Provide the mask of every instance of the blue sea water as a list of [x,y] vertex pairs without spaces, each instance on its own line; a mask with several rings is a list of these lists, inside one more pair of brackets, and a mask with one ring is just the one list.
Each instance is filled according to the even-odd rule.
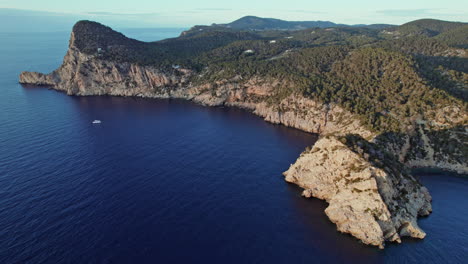
[[[418,223],[428,233],[425,240],[405,239],[403,244],[390,244],[384,251],[363,245],[349,235],[339,234],[323,213],[327,203],[316,199],[303,199],[299,188],[286,183],[281,175],[306,147],[314,143],[316,136],[291,129],[266,123],[260,118],[238,109],[222,108],[209,108],[178,100],[158,100],[106,97],[75,97],[38,87],[23,87],[17,83],[19,74],[22,70],[48,72],[59,66],[66,51],[69,32],[49,33],[0,33],[0,263],[382,263],[465,263],[468,258],[468,229],[466,225],[468,214],[468,179],[443,173],[434,174],[422,173],[417,175],[433,195],[433,214]],[[147,30],[123,32],[145,41],[179,35],[181,30]],[[103,120],[101,125],[91,125],[93,119]]]

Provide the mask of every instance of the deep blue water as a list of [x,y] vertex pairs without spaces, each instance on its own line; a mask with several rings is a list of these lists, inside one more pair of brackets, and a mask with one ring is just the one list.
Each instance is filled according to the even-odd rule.
[[[223,108],[209,108],[182,101],[102,97],[72,97],[50,90],[34,87],[24,88],[16,82],[21,70],[48,72],[60,65],[68,44],[68,32],[45,34],[0,34],[0,263],[344,263],[462,263],[468,259],[467,200],[468,178],[423,173],[419,177],[433,195],[434,214],[419,221],[428,236],[425,240],[405,239],[402,245],[389,245],[384,251],[363,245],[350,236],[338,233],[323,212],[327,204],[321,200],[300,198],[300,189],[285,182],[281,174],[293,163],[303,149],[314,142],[315,136],[269,123],[242,110]],[[141,31],[141,40],[158,39],[157,32]],[[159,37],[177,36],[180,32],[164,30]],[[93,119],[102,119],[102,125],[91,125]],[[136,38],[140,32],[133,30],[130,34]]]

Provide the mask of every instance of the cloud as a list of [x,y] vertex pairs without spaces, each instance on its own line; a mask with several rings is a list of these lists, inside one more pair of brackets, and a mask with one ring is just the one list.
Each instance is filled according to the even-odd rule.
[[203,11],[231,11],[234,9],[226,8],[198,8],[194,10]]
[[286,12],[297,13],[313,14],[326,14],[326,12],[319,11],[309,10],[286,10]]
[[169,17],[159,13],[125,13],[103,12],[64,13],[43,11],[27,10],[0,8],[0,32],[36,32],[59,31],[69,31],[78,20],[91,20],[99,22],[115,28],[128,28],[132,27],[137,28],[171,26],[185,26],[191,24],[179,18],[180,22],[173,17]]
[[202,15],[209,13],[218,12],[230,12],[234,10],[235,9],[223,8],[197,8],[195,9],[180,11],[179,13],[191,14]]
[[442,10],[440,9],[388,9],[386,10],[378,10],[377,13],[382,14],[386,16],[401,17],[423,17],[423,16],[428,17],[441,16],[439,15],[449,16],[451,15],[456,16],[461,14],[452,14],[439,12]]
[[152,17],[160,15],[159,13],[122,13],[104,12],[86,12],[85,14],[89,15],[96,16],[116,17]]
[[295,9],[290,10],[276,9],[263,9],[261,13],[256,12],[256,14],[252,14],[252,10],[248,9],[242,9],[220,8],[197,8],[194,9],[182,11],[179,13],[188,14],[202,16],[210,13],[214,15],[217,13],[222,15],[227,14],[231,15],[229,17],[234,20],[243,16],[247,14],[249,15],[253,15],[261,17],[277,17],[282,15],[287,14],[295,16],[300,15],[300,16],[309,15],[319,15],[328,14],[325,12],[313,10]]
[[53,16],[62,17],[69,16],[72,14],[68,13],[61,13],[46,11],[25,10],[21,9],[9,8],[0,8],[0,14],[3,16],[26,16],[33,17],[44,16],[55,17]]

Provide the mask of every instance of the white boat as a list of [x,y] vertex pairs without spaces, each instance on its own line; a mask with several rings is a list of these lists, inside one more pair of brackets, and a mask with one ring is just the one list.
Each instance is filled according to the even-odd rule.
[[95,120],[91,123],[96,124],[101,124],[102,123],[101,120]]

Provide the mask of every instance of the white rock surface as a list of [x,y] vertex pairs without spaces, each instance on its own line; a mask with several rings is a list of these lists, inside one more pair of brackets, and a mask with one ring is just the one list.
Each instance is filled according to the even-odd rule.
[[[417,238],[424,238],[426,233],[417,226],[417,217],[430,214],[431,210],[431,197],[427,189],[419,184],[412,176],[400,173],[401,169],[395,167],[396,165],[383,161],[389,168],[380,168],[364,157],[370,154],[365,152],[361,154],[355,152],[337,138],[332,136],[321,138],[310,151],[305,151],[293,165],[284,173],[286,181],[296,184],[304,188],[303,197],[315,197],[327,201],[329,205],[325,211],[330,220],[337,225],[339,231],[350,234],[367,244],[383,248],[386,241],[392,241],[401,242],[400,236],[409,236]],[[378,150],[376,150],[372,155],[379,155]]]

